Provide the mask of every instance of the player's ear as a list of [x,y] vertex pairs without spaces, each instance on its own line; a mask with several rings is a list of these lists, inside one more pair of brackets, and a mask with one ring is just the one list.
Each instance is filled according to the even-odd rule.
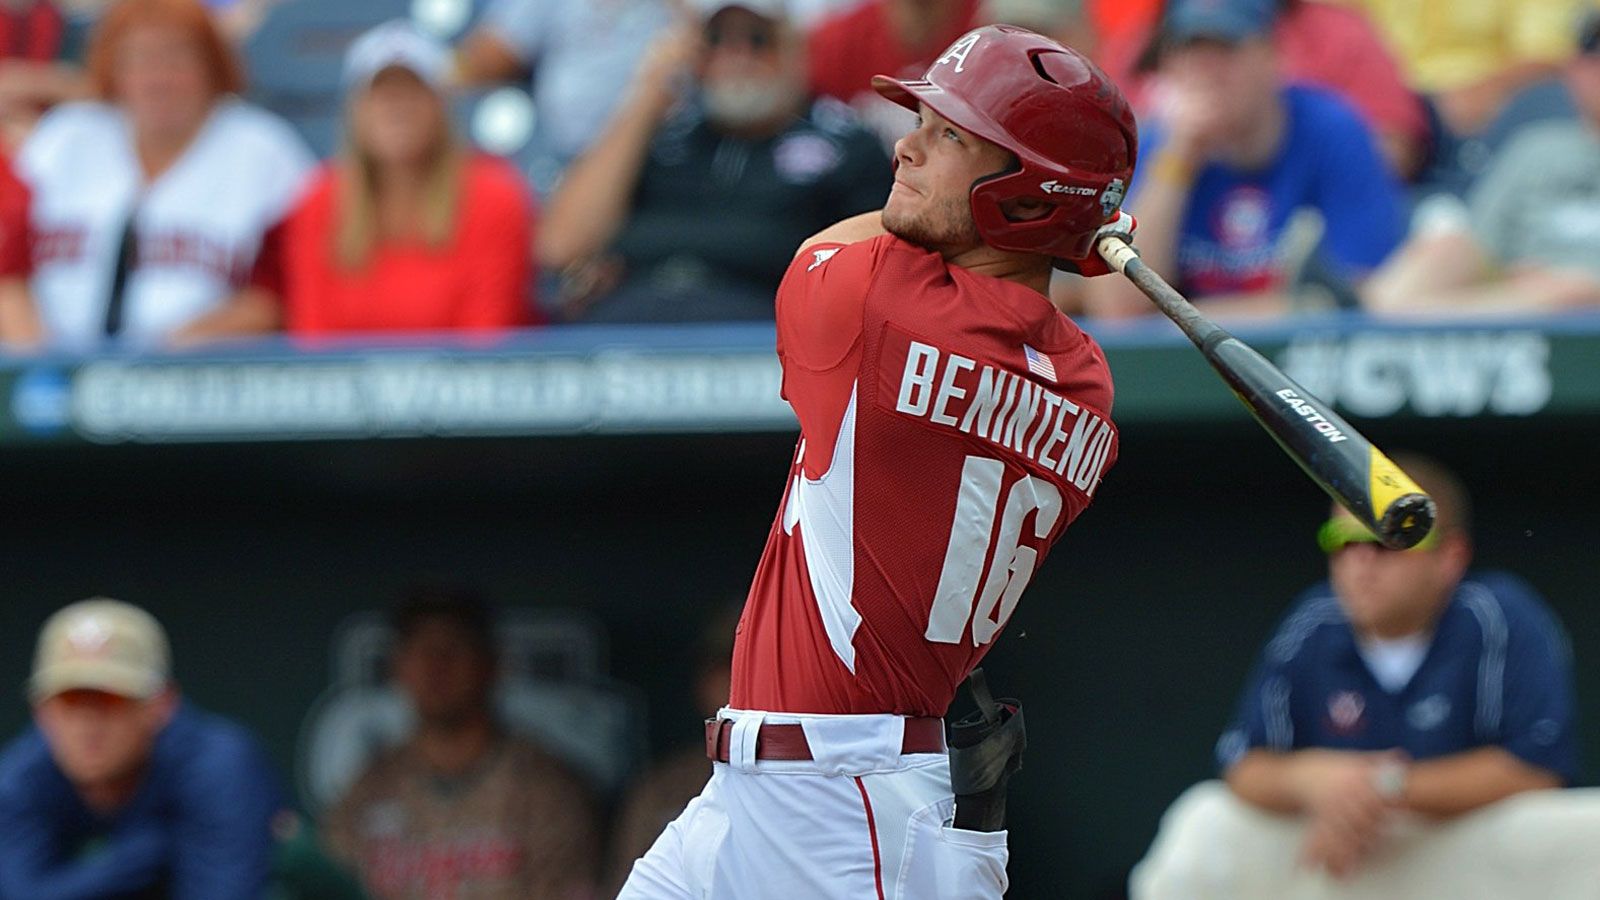
[[166,726],[176,714],[180,703],[181,694],[176,683],[169,683],[163,690],[148,702],[148,709],[154,729],[158,731]]
[[1470,537],[1466,534],[1459,531],[1455,531],[1444,536],[1439,551],[1443,556],[1452,582],[1458,581],[1465,576],[1471,562],[1473,549]]
[[1035,220],[1049,214],[1051,205],[1045,201],[1036,198],[1026,197],[1007,199],[1001,203],[1001,211],[1009,220],[1018,222]]

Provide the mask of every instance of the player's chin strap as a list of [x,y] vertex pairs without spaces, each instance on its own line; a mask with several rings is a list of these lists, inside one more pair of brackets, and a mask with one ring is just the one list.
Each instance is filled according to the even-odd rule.
[[985,832],[1005,830],[1006,786],[1010,776],[1020,768],[1022,753],[1026,745],[1025,727],[1020,703],[1013,699],[993,700],[982,669],[975,669],[966,682],[978,707],[977,711],[949,725],[948,741],[952,787],[955,797],[954,826],[961,829]]

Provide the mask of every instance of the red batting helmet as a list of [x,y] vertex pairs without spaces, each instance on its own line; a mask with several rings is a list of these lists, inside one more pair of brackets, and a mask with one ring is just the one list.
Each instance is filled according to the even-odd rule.
[[[915,111],[920,101],[952,123],[1015,154],[1019,166],[977,181],[970,190],[970,203],[977,231],[987,245],[1003,250],[1043,254],[1062,259],[1081,260],[1093,252],[1093,233],[1116,216],[1136,162],[1137,136],[1134,116],[1117,86],[1087,58],[1060,43],[1018,27],[999,25],[975,29],[954,42],[932,65],[921,80],[902,81],[883,76],[873,77],[873,88],[889,99]],[[1055,206],[1048,215],[1029,221],[1011,221],[1001,211],[1002,201],[1030,197]]]

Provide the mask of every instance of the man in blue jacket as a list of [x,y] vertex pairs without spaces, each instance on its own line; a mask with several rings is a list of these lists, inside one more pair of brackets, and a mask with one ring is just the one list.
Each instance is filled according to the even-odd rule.
[[162,897],[177,900],[258,900],[269,882],[274,846],[271,821],[285,806],[278,781],[254,739],[242,727],[183,703],[170,677],[168,641],[160,624],[144,610],[115,600],[91,599],[68,606],[50,617],[41,631],[28,691],[37,725],[0,753],[0,897],[36,900],[124,897]]

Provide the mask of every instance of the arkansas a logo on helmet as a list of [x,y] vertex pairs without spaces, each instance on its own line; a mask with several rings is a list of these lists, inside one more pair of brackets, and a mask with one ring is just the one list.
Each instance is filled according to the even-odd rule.
[[935,61],[934,65],[953,65],[956,73],[964,72],[965,60],[982,36],[980,32],[974,31],[957,40]]
[[[975,183],[970,192],[972,214],[980,237],[990,246],[1003,250],[1043,254],[1076,261],[1090,255],[1095,231],[1116,216],[1133,173],[1137,152],[1137,129],[1131,109],[1115,84],[1086,57],[1054,40],[1014,26],[996,25],[975,29],[953,42],[920,79],[903,81],[883,76],[873,78],[873,87],[888,99],[915,111],[920,102],[958,126],[1011,152],[1017,166]],[[1045,216],[1027,221],[1012,221],[1001,211],[1003,202],[1020,198],[1042,199],[1053,207]]]

